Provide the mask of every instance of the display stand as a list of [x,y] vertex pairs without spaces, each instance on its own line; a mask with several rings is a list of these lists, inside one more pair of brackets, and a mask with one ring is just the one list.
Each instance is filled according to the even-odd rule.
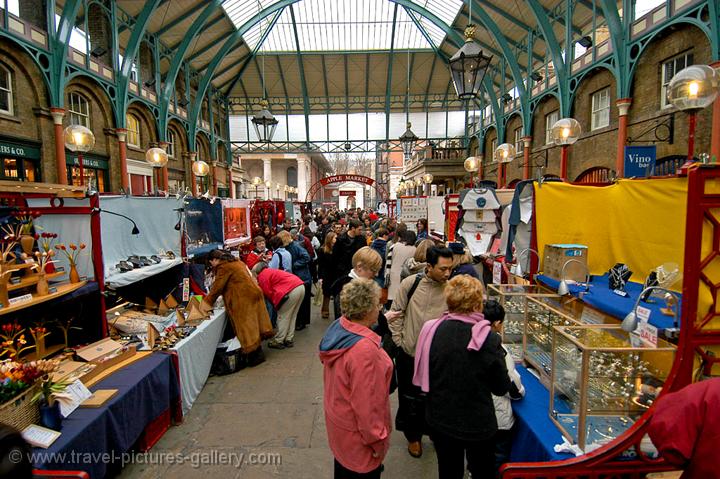
[[[717,285],[711,282],[708,276],[710,268],[720,253],[720,245],[717,241],[703,242],[703,238],[717,238],[720,220],[714,213],[720,209],[720,195],[714,194],[720,181],[720,167],[701,167],[690,170],[688,178],[686,225],[684,251],[684,263],[680,336],[672,369],[664,385],[662,394],[676,391],[704,376],[719,375],[720,368],[715,358],[720,351],[720,313],[718,307]],[[626,431],[614,440],[594,451],[579,457],[557,462],[515,463],[506,464],[501,470],[503,479],[526,479],[535,478],[558,479],[568,477],[644,477],[647,473],[667,471],[677,469],[660,458],[652,458],[643,452],[641,442],[646,435],[654,409],[651,407]],[[623,455],[629,448],[635,452],[634,458],[628,459]],[[700,377],[693,375],[698,364],[697,373]]]

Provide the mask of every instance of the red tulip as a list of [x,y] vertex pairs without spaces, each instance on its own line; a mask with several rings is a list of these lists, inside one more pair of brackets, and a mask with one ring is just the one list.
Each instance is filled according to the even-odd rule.
[[81,250],[86,248],[86,244],[82,243],[81,242],[80,247]]
[[75,251],[77,248],[78,247],[74,244],[70,244],[69,246],[71,250]]

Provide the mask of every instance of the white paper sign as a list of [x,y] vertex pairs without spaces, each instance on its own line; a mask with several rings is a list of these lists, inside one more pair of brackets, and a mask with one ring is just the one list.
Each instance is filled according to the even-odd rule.
[[496,284],[502,284],[502,266],[501,262],[495,261],[493,264],[493,283]]
[[185,302],[189,301],[190,287],[190,279],[188,278],[184,278],[183,281],[183,292],[182,299],[183,297],[183,302]]
[[645,345],[653,348],[657,348],[658,336],[658,329],[646,322],[641,322],[638,328],[638,332],[642,341]]
[[56,431],[33,424],[23,430],[21,434],[24,439],[34,447],[48,448],[62,433]]
[[60,405],[60,411],[63,417],[67,418],[74,410],[78,408],[80,404],[93,395],[86,386],[78,379],[66,387],[64,391],[57,398]]
[[10,298],[9,301],[9,305],[12,306],[18,304],[28,302],[32,302],[33,298],[32,294],[28,293],[14,298]]
[[650,318],[651,312],[652,311],[648,308],[642,307],[643,306],[638,306],[636,310],[636,314],[640,321],[643,322],[648,322]]

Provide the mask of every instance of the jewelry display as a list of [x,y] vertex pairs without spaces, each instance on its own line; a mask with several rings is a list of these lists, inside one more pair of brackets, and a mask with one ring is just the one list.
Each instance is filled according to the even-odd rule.
[[523,285],[507,284],[497,285],[493,284],[488,286],[488,296],[498,301],[505,308],[505,319],[503,323],[503,342],[516,362],[521,362],[523,357],[523,336],[525,328],[526,313],[528,305],[527,297],[537,297],[560,298],[555,292],[536,285]]
[[631,343],[631,334],[614,325],[580,326],[555,326],[551,350],[551,375],[550,416],[568,440],[576,444],[583,450],[589,445],[606,443],[626,431],[644,411],[651,406],[659,393],[673,363],[676,348],[671,344],[659,338],[657,348],[642,345],[634,347]]

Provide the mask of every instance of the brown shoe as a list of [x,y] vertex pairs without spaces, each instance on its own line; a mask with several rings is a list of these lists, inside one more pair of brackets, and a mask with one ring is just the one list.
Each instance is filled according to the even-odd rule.
[[414,441],[416,442],[412,442],[408,443],[408,451],[411,456],[415,458],[420,458],[422,455],[423,450],[422,449],[422,445],[421,441]]

